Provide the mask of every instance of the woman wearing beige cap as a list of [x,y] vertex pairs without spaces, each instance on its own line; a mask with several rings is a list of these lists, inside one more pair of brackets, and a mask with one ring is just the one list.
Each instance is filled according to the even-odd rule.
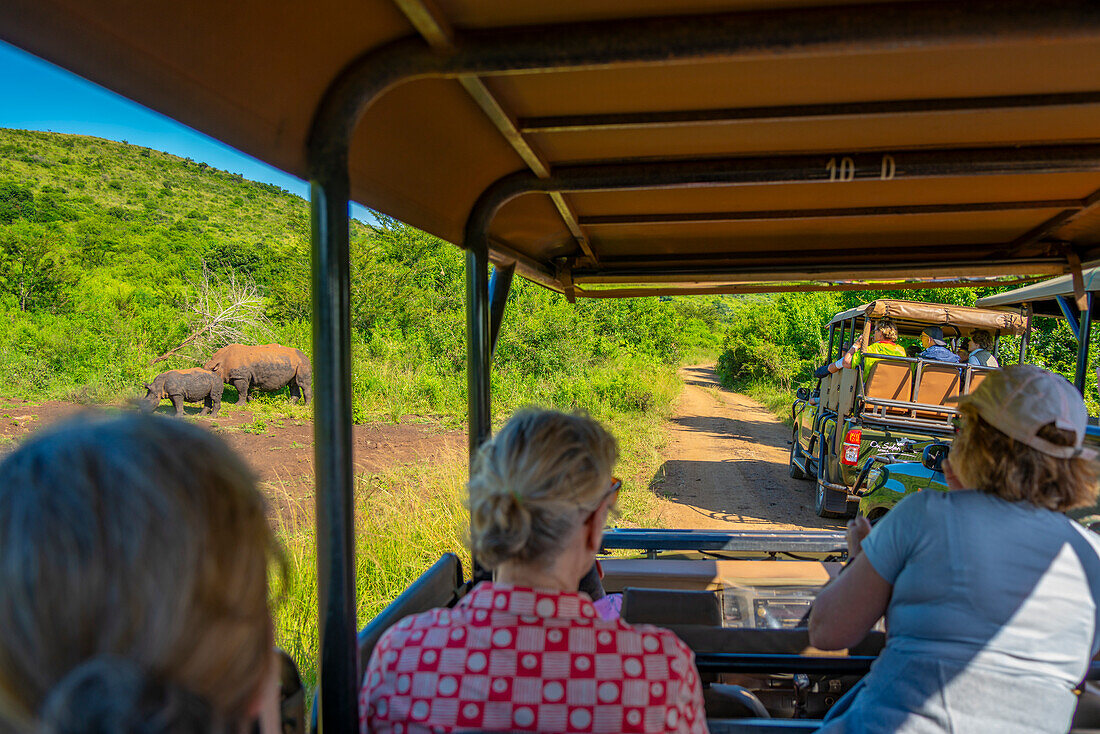
[[974,393],[959,399],[959,426],[945,473],[951,492],[922,492],[908,496],[872,530],[863,517],[849,524],[850,561],[846,571],[818,595],[810,620],[810,642],[821,649],[840,649],[857,643],[885,613],[888,629],[887,645],[866,677],[832,709],[821,732],[993,732],[1013,734],[1068,731],[1075,706],[1074,691],[1099,648],[1100,538],[1065,517],[1065,510],[1094,503],[1097,495],[1096,452],[1082,446],[1088,417],[1081,398],[1067,380],[1038,367],[1023,365],[992,372]]

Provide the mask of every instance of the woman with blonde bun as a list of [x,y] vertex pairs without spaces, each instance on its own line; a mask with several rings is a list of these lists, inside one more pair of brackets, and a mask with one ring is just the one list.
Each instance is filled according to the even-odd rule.
[[268,569],[280,555],[266,520],[265,507],[249,470],[221,440],[187,422],[132,414],[124,417],[81,417],[38,433],[0,463],[0,730],[62,734],[84,732],[246,732],[261,713],[270,727],[276,696],[272,628],[268,605]]
[[472,554],[495,573],[492,581],[479,584],[452,609],[438,609],[404,619],[384,635],[372,653],[360,698],[361,732],[461,731],[468,730],[562,732],[703,732],[706,726],[701,690],[691,651],[670,631],[600,618],[590,598],[577,587],[593,565],[607,517],[616,500],[620,483],[611,474],[618,455],[614,439],[591,417],[530,408],[514,415],[497,435],[480,449],[469,485]]
[[849,562],[846,571],[819,593],[810,615],[810,643],[825,650],[854,646],[885,613],[888,630],[887,644],[866,677],[831,709],[821,733],[889,732],[893,734],[1053,734],[1069,730],[1077,699],[1075,692],[1100,644],[1100,537],[1067,518],[1063,511],[1095,503],[1097,492],[1096,452],[1084,444],[1088,416],[1080,394],[1064,378],[1035,366],[1021,365],[992,371],[974,392],[959,399],[959,425],[944,470],[950,492],[924,491],[907,496],[872,529],[864,517],[848,524]]

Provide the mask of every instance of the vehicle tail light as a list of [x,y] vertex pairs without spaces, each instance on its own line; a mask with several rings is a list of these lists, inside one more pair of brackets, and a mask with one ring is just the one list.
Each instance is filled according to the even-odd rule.
[[858,465],[862,435],[861,429],[855,428],[847,431],[845,435],[842,452],[840,459],[841,463],[848,466],[853,466]]

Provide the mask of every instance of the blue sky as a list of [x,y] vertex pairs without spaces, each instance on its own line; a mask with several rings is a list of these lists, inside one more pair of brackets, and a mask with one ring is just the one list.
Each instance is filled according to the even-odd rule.
[[[204,162],[211,166],[240,174],[249,179],[274,184],[307,199],[309,190],[306,182],[268,165],[181,124],[0,41],[0,127],[92,135],[147,147]],[[356,204],[351,210],[358,219],[371,220],[368,210]]]

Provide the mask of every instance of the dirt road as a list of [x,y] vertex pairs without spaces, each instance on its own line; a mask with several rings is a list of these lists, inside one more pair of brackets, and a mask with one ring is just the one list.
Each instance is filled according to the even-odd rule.
[[681,371],[685,386],[671,422],[671,434],[666,460],[651,485],[661,499],[661,514],[666,527],[740,529],[795,529],[843,527],[841,522],[817,517],[813,509],[813,482],[790,479],[787,472],[790,430],[761,405],[747,397],[721,388],[711,365],[685,367]]

